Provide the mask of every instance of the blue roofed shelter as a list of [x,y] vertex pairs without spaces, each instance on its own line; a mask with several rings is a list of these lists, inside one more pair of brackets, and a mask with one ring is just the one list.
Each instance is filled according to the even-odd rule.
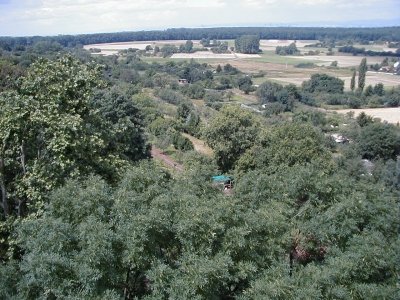
[[224,189],[224,190],[229,189],[231,189],[233,186],[233,179],[231,176],[223,175],[215,175],[217,176],[212,176],[212,182],[216,185],[223,185]]

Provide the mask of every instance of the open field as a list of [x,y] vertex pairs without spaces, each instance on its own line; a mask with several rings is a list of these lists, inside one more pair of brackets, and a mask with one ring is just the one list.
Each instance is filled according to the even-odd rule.
[[[323,73],[340,78],[345,81],[345,89],[349,91],[352,72],[349,67],[357,67],[360,63],[363,57],[344,54],[336,54],[332,56],[328,56],[324,53],[317,55],[282,56],[274,54],[276,46],[286,46],[295,41],[292,40],[260,40],[260,48],[263,49],[263,53],[252,55],[235,53],[221,54],[215,54],[210,51],[201,51],[193,53],[177,53],[168,58],[156,57],[143,57],[142,59],[149,63],[155,62],[162,63],[170,61],[176,61],[192,59],[198,60],[204,63],[208,63],[215,67],[219,64],[222,66],[228,63],[246,73],[255,73],[264,72],[266,76],[253,80],[254,84],[260,84],[267,80],[271,80],[285,84],[293,83],[300,86],[302,82],[309,79],[312,74]],[[121,50],[131,48],[144,49],[148,45],[161,47],[166,44],[180,45],[185,43],[185,40],[164,40],[160,41],[139,41],[116,43],[99,44],[85,45],[85,49],[95,48],[102,49],[100,53],[93,54],[108,55],[116,54]],[[395,76],[386,73],[368,72],[366,79],[366,85],[374,85],[381,82],[386,87],[391,87],[400,85],[400,76]],[[318,42],[315,40],[307,40],[303,41],[296,41],[297,48],[303,52],[313,49],[305,46]],[[365,48],[381,51],[390,49],[383,45],[367,45]],[[367,57],[367,64],[381,63],[384,57]],[[302,68],[295,67],[297,64],[306,63],[314,64],[316,67]],[[329,66],[334,61],[338,61],[338,68],[330,68]],[[193,42],[195,47],[202,47],[198,40]],[[234,40],[227,40],[228,44],[233,46]],[[317,48],[321,51],[325,51],[326,49]],[[364,45],[355,45],[361,47]]]
[[171,56],[171,58],[175,59],[176,58],[183,59],[181,58],[192,59],[238,59],[253,58],[257,58],[261,57],[260,55],[256,54],[246,54],[236,53],[216,54],[209,51],[198,51],[200,52],[188,53],[176,53]]
[[[322,65],[329,66],[333,61],[337,61],[339,67],[349,67],[358,66],[362,60],[363,56],[343,55],[335,55],[331,56],[323,55],[314,55],[310,56],[292,56],[290,57],[294,59],[318,61],[318,65],[324,66]],[[367,62],[368,64],[372,64],[381,63],[384,58],[385,57],[381,57],[377,56],[375,57],[367,57]]]
[[[143,50],[149,45],[153,47],[157,46],[161,47],[167,44],[174,45],[178,46],[182,44],[185,44],[186,40],[164,40],[160,41],[136,41],[128,42],[108,43],[96,44],[84,45],[84,49],[88,50],[93,48],[102,50],[98,53],[92,53],[98,55],[110,55],[117,54],[121,50],[132,48],[136,49]],[[201,47],[199,41],[193,41],[193,47]]]
[[[263,50],[271,50],[275,51],[276,46],[287,46],[296,41],[292,40],[260,40],[260,48]],[[299,48],[303,48],[307,45],[309,45],[319,42],[316,40],[297,40],[296,43],[296,47]]]
[[400,107],[395,107],[397,108],[386,108],[356,109],[352,109],[336,110],[334,111],[343,114],[345,114],[349,112],[354,112],[354,116],[356,117],[362,112],[375,118],[379,118],[383,121],[388,121],[386,122],[395,124],[400,123]]

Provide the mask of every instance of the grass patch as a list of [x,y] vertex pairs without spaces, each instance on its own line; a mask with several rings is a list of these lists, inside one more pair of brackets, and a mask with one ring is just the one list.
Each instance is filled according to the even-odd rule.
[[283,56],[275,54],[275,52],[271,51],[263,51],[263,53],[259,54],[262,56],[257,58],[250,58],[245,60],[250,60],[258,62],[271,63],[283,64],[294,65],[301,63],[299,62],[306,63],[315,63],[318,61],[309,59],[311,60],[304,59],[294,58],[290,56]]
[[301,62],[303,63],[299,63],[293,66],[297,67],[295,68],[313,68],[317,67],[317,65],[313,63],[309,62]]

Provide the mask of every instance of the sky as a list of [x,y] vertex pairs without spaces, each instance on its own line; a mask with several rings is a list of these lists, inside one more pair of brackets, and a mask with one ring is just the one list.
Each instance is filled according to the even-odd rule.
[[126,31],[161,29],[184,27],[250,26],[273,26],[282,25],[305,26],[400,26],[400,0],[231,0],[135,0],[131,1],[123,0],[15,0],[0,0],[0,36],[16,36],[49,35]]

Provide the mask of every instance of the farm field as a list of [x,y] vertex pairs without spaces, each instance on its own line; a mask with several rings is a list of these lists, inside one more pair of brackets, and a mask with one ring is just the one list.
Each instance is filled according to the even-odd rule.
[[[118,53],[118,51],[125,50],[131,48],[140,49],[138,50],[143,50],[149,45],[153,47],[156,46],[162,46],[168,44],[173,45],[177,45],[184,44],[187,40],[164,40],[160,41],[137,41],[127,42],[109,43],[93,44],[85,45],[83,49],[89,50],[94,48],[102,51],[94,54],[101,55],[113,55]],[[199,47],[201,46],[198,40],[197,41],[193,40],[194,47]]]
[[354,116],[356,117],[362,112],[375,118],[379,118],[383,121],[388,121],[386,122],[396,124],[400,123],[400,107],[397,107],[393,108],[380,108],[358,109],[350,109],[336,110],[334,111],[342,114],[346,114],[350,112],[354,112]]
[[[307,60],[307,61],[311,60],[318,63],[318,65],[323,66],[328,66],[334,61],[338,61],[338,67],[351,67],[358,66],[362,60],[363,56],[343,55],[334,55],[330,56],[324,55],[314,55],[310,56],[291,56],[291,58],[301,60]],[[372,64],[381,63],[384,57],[374,56],[376,57],[367,57],[368,64]]]

